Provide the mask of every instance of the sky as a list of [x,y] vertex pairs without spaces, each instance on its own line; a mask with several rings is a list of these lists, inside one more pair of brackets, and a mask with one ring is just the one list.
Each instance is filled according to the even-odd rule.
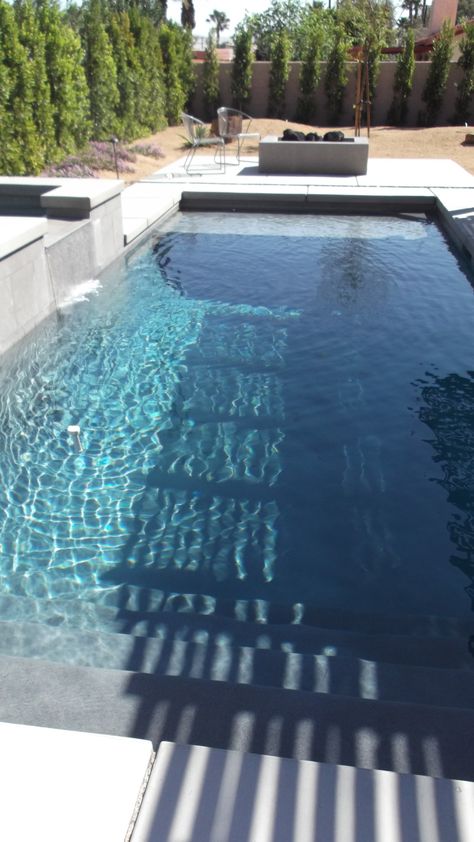
[[[196,36],[207,36],[211,25],[205,19],[215,10],[225,13],[230,21],[229,29],[222,32],[221,41],[233,34],[235,27],[244,17],[246,13],[261,13],[271,6],[271,0],[226,0],[194,0],[194,4],[196,19],[196,26],[192,33]],[[181,0],[168,0],[167,17],[179,23],[181,22]]]
[[[237,24],[243,19],[246,13],[260,13],[268,9],[271,4],[271,0],[194,0],[194,4],[196,20],[196,26],[193,31],[194,37],[207,37],[211,25],[205,21],[214,10],[226,13],[230,21],[230,27],[221,34],[221,42],[231,37]],[[167,17],[181,24],[181,0],[168,0]],[[394,5],[397,10],[399,3],[395,0]]]

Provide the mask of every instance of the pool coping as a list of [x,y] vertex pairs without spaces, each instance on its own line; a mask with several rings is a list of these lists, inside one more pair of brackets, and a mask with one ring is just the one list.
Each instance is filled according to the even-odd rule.
[[212,157],[202,156],[202,171],[190,176],[184,171],[184,157],[125,189],[121,194],[125,248],[134,245],[148,233],[152,226],[157,225],[178,209],[300,213],[372,213],[377,214],[407,212],[419,213],[434,212],[452,242],[470,262],[474,264],[474,177],[454,161],[447,159],[369,159],[367,174],[363,176],[267,175],[259,172],[257,157],[249,158],[239,164],[228,164],[224,174],[211,173]]

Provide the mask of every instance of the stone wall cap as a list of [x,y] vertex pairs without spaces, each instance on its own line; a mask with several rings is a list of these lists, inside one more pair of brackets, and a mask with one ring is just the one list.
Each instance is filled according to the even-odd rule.
[[120,194],[124,188],[124,182],[116,179],[71,179],[62,181],[62,185],[41,196],[41,206],[45,208],[63,209],[71,208],[89,211]]
[[1,220],[2,224],[1,228],[0,243],[0,259],[26,246],[44,236],[47,231],[47,220],[44,218],[33,217],[3,216]]
[[17,177],[0,176],[0,195],[40,196],[41,206],[45,208],[71,208],[89,211],[106,201],[120,194],[125,186],[123,180],[111,179],[79,178]]

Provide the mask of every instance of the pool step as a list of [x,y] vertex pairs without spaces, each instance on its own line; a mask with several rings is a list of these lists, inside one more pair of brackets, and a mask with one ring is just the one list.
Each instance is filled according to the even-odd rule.
[[233,645],[224,641],[195,642],[169,638],[147,638],[95,630],[77,629],[69,626],[57,628],[36,623],[1,621],[0,626],[0,653],[98,668],[110,668],[164,676],[182,677],[240,684],[249,684],[322,694],[451,707],[474,707],[474,670],[412,666],[338,655],[330,656]]
[[180,594],[123,583],[121,587],[103,593],[103,604],[117,606],[123,611],[138,612],[169,611],[175,613],[211,614],[230,619],[276,625],[300,625],[322,628],[357,630],[370,634],[389,634],[442,637],[467,637],[474,633],[474,614],[466,619],[454,617],[441,617],[434,615],[402,615],[359,613],[341,609],[336,610],[320,607],[271,603],[263,600],[249,599],[231,599],[203,594],[185,593]]
[[[61,631],[70,625],[75,628],[106,630],[131,635],[136,638],[145,637],[157,637],[194,642],[203,642],[210,646],[217,644],[323,655],[341,655],[391,663],[400,663],[441,668],[459,668],[474,669],[474,661],[468,649],[466,641],[461,638],[420,637],[397,635],[379,635],[298,625],[275,625],[245,622],[214,615],[197,615],[190,613],[156,612],[128,612],[122,608],[118,613],[101,605],[97,612],[92,604],[66,600],[67,605],[56,600],[28,602],[28,598],[20,598],[21,609],[26,620],[52,626]],[[1,618],[17,623],[16,598],[6,596],[1,603]]]
[[229,599],[202,594],[178,593],[135,585],[123,585],[97,592],[95,600],[88,600],[80,597],[56,596],[50,598],[27,596],[13,592],[0,593],[0,618],[37,619],[53,624],[72,622],[76,625],[88,625],[102,618],[105,625],[112,619],[119,619],[124,627],[130,626],[136,634],[146,634],[156,621],[158,613],[221,617],[239,622],[251,622],[263,626],[299,626],[363,632],[367,634],[392,634],[424,637],[461,638],[467,641],[474,632],[474,614],[465,619],[456,617],[429,615],[393,615],[362,613],[308,606],[279,604],[253,599]]
[[474,780],[474,711],[465,709],[403,704],[221,682],[134,673],[109,669],[97,669],[29,659],[0,656],[0,720],[151,739],[155,747],[164,740],[316,761],[468,780]]

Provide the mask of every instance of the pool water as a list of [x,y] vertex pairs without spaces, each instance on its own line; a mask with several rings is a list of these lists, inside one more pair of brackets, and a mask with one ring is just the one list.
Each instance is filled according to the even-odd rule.
[[[61,596],[97,601],[126,584],[158,588],[170,594],[195,594],[368,612],[469,616],[473,594],[474,502],[474,299],[471,281],[434,222],[424,218],[180,214],[124,264],[108,271],[97,286],[73,301],[0,361],[0,589],[37,598]],[[69,425],[80,425],[79,437],[67,431]]]

